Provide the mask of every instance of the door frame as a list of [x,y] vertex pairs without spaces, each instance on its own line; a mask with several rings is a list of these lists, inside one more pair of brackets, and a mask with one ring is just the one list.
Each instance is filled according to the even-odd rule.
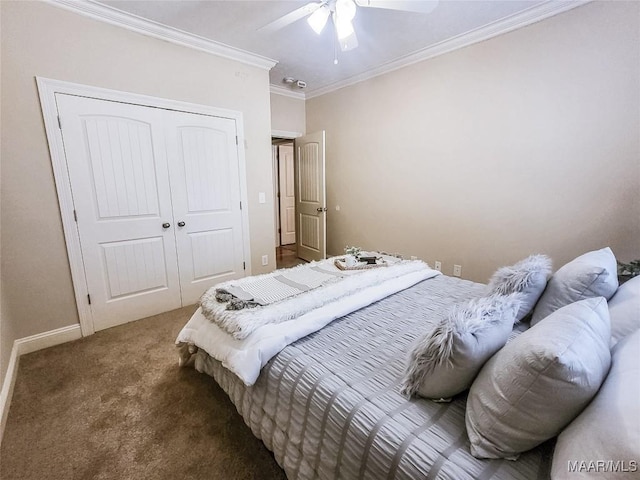
[[273,187],[274,209],[274,223],[275,231],[274,231],[276,240],[275,247],[277,248],[281,246],[281,242],[279,230],[280,230],[279,194],[279,176],[278,153],[278,146],[273,143],[273,137],[271,146],[272,152],[272,167]]
[[294,139],[304,136],[304,133],[299,132],[276,130],[272,130],[271,134],[272,156],[272,172],[274,196],[274,217],[276,241],[276,248],[282,245],[279,231],[280,208],[277,194],[279,187],[279,168],[277,159],[273,154],[273,147],[277,145],[273,143],[275,139],[282,140],[289,140],[293,143]]
[[241,210],[243,234],[243,251],[246,268],[245,275],[251,275],[251,260],[249,228],[247,184],[245,153],[245,139],[242,112],[197,104],[73,83],[36,76],[36,80],[54,176],[76,303],[82,335],[87,336],[95,332],[92,310],[88,300],[88,291],[82,256],[79,234],[74,215],[74,205],[70,181],[68,174],[62,134],[55,97],[56,93],[73,95],[142,106],[233,119],[236,125],[240,182],[240,192],[241,202],[246,207]]

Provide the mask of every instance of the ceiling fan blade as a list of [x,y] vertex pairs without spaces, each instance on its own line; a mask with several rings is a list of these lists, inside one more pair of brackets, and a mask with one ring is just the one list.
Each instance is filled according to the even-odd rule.
[[311,14],[316,10],[325,4],[322,2],[311,2],[281,17],[257,30],[258,32],[273,33]]
[[406,11],[421,13],[429,13],[435,9],[440,1],[437,0],[355,0],[356,4],[361,7],[367,7],[387,9]]
[[315,10],[316,11],[307,18],[307,22],[316,33],[316,34],[320,35],[326,24],[331,13],[328,7],[325,5]]

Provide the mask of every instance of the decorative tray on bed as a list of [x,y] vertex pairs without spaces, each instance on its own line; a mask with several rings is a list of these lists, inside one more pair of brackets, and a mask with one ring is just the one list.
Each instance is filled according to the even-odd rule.
[[338,269],[343,270],[364,270],[373,268],[384,267],[389,265],[387,261],[382,258],[378,257],[375,259],[375,263],[369,263],[361,261],[353,266],[347,266],[345,258],[338,258],[334,260],[334,264]]

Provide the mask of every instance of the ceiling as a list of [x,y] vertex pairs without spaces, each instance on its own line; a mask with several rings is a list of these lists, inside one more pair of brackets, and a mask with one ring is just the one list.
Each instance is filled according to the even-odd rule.
[[441,0],[435,10],[427,14],[382,9],[358,7],[353,23],[359,42],[358,48],[345,52],[337,51],[338,64],[334,64],[335,46],[333,28],[327,28],[318,36],[303,19],[272,33],[258,30],[263,26],[307,3],[309,0],[269,0],[255,1],[233,0],[220,1],[172,0],[98,0],[92,1],[178,30],[275,60],[277,64],[270,70],[270,84],[301,92],[297,87],[283,84],[283,77],[291,77],[305,81],[307,85],[303,92],[310,97],[406,64],[525,25],[584,3],[584,1],[512,0]]

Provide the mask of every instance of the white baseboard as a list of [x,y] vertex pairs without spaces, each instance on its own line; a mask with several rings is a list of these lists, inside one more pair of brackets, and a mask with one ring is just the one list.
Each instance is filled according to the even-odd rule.
[[15,341],[18,351],[18,355],[22,355],[34,352],[46,348],[64,343],[82,338],[81,328],[79,324],[73,325],[19,339]]
[[8,366],[0,394],[0,444],[1,444],[9,410],[17,373],[19,360],[18,349],[15,342],[14,343],[11,352]]
[[10,406],[18,371],[19,359],[21,355],[34,352],[39,350],[82,338],[81,328],[79,324],[69,326],[23,338],[14,341],[6,374],[0,392],[0,444],[1,444]]

